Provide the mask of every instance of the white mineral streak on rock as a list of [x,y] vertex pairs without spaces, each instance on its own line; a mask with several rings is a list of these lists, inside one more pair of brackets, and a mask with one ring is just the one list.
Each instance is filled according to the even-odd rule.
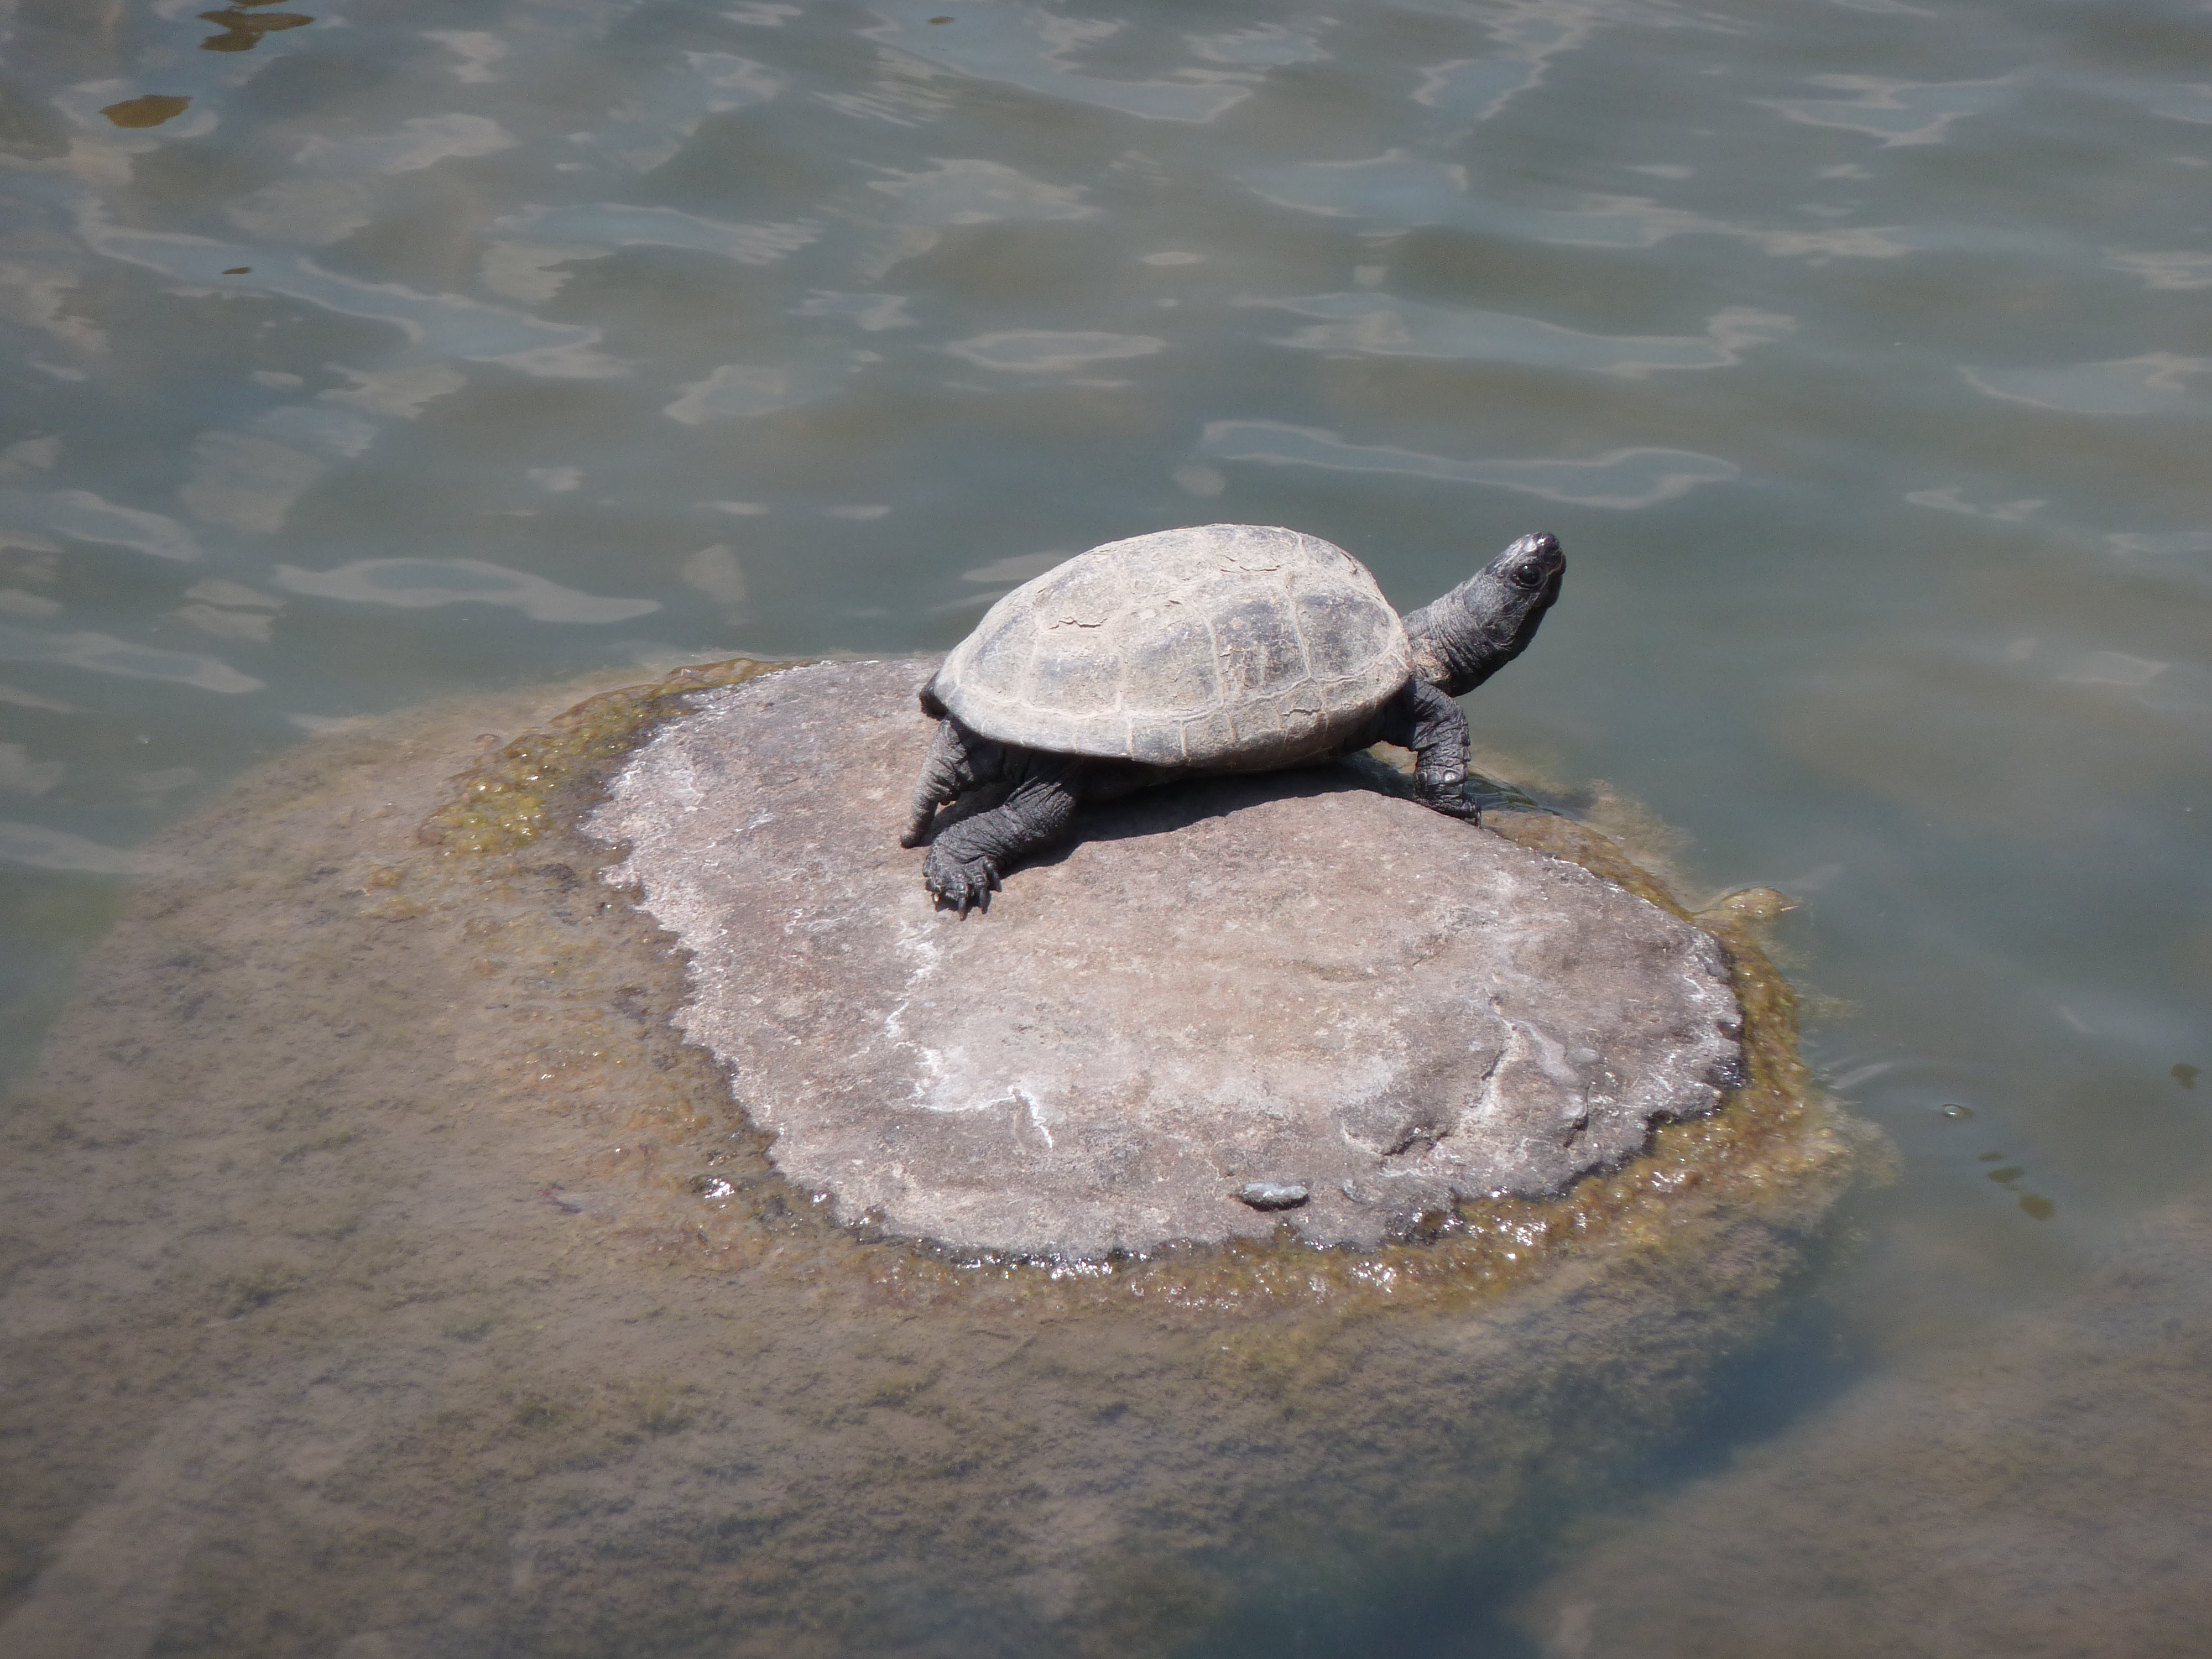
[[[921,884],[921,854],[897,846],[903,798],[932,732],[912,694],[934,665],[911,660],[794,669],[710,695],[638,751],[590,827],[632,850],[611,879],[641,886],[647,909],[694,954],[684,1030],[732,1066],[739,1103],[775,1137],[771,1156],[795,1183],[832,1194],[838,1215],[959,1246],[1079,1255],[1268,1233],[1286,1221],[1315,1243],[1373,1243],[1412,1211],[1498,1191],[1543,1194],[1641,1147],[1655,1119],[1710,1111],[1738,1060],[1738,1009],[1717,947],[1706,934],[1580,868],[1364,787],[1344,768],[1200,781],[1084,811],[1079,841],[1012,876],[986,915],[937,912]],[[1237,1196],[1248,1184],[1308,1189],[1297,1208],[1260,1211]]]

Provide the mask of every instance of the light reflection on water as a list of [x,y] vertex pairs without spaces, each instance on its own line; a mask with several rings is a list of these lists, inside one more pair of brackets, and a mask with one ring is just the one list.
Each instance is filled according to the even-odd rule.
[[0,447],[0,866],[5,868],[9,1067],[18,1072],[145,836],[276,747],[398,705],[603,667],[725,655],[941,648],[1050,556],[1176,522],[1289,521],[1351,546],[1410,605],[1539,521],[1573,550],[1574,578],[1538,649],[1480,697],[1495,744],[1629,792],[1692,837],[1683,862],[1712,888],[1769,882],[1804,901],[1783,935],[1827,1014],[1814,1047],[1904,1154],[1843,1322],[1875,1352],[1916,1346],[2048,1292],[2154,1205],[2205,1191],[2206,820],[2212,545],[2204,529],[2212,24],[2164,5],[1419,3],[1325,11],[1239,4],[474,5],[441,13],[348,0],[278,31],[167,5],[101,25],[27,0],[11,14],[1,307],[13,343]]

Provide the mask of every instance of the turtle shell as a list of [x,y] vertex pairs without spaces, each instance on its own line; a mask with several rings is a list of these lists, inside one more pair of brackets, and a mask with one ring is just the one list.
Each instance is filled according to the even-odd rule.
[[1412,670],[1406,630],[1371,574],[1354,556],[1327,541],[1279,527],[1215,525],[1166,531],[1104,544],[1073,558],[1001,597],[947,659],[933,682],[935,696],[963,725],[988,738],[1039,749],[1165,766],[1239,770],[1286,765],[1332,752],[1405,685]]

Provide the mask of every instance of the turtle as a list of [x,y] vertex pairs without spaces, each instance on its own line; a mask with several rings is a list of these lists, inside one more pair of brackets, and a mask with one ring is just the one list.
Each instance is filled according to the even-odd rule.
[[1481,684],[1525,649],[1559,593],[1565,558],[1552,534],[1527,534],[1449,593],[1401,618],[1358,559],[1325,539],[1279,526],[1218,524],[1162,531],[1103,544],[1076,556],[1000,597],[918,691],[922,711],[938,722],[900,845],[929,845],[923,880],[941,907],[984,908],[1010,866],[1067,837],[1079,805],[1197,774],[1243,773],[1305,766],[1387,740],[1415,751],[1415,795],[1434,810],[1474,823],[1480,811],[1465,795],[1468,727],[1455,698]]

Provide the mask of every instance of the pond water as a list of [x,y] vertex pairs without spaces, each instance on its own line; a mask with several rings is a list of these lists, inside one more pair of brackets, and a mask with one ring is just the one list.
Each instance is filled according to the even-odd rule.
[[[22,1080],[155,837],[288,745],[342,744],[388,711],[466,696],[521,729],[516,689],[716,659],[942,650],[1012,585],[1089,544],[1185,522],[1289,523],[1357,552],[1402,608],[1426,601],[1524,531],[1555,532],[1571,568],[1535,648],[1469,703],[1481,741],[1567,783],[1601,779],[1670,827],[1686,897],[1766,884],[1796,899],[1776,945],[1808,1000],[1808,1056],[1896,1150],[1894,1182],[1850,1200],[1838,1256],[1665,1443],[1526,1534],[1389,1583],[1323,1571],[1296,1615],[1170,1607],[1154,1636],[1192,1652],[2186,1652],[2208,1615],[2207,1442],[2212,1182],[2212,11],[2179,2],[1525,0],[1524,3],[787,3],[330,0],[308,12],[15,0],[7,8],[0,303],[11,344],[0,403],[0,1078]],[[326,1628],[222,1623],[301,1563],[236,1557],[226,1577],[151,1571],[117,1651],[332,1652]],[[89,1490],[9,1541],[0,1616],[70,1652],[66,1575],[131,1535]],[[347,1655],[549,1650],[490,1613],[406,1634],[388,1605]],[[23,1397],[89,1388],[98,1349],[25,1346],[8,1364]],[[150,1425],[118,1391],[106,1431],[134,1444]],[[158,1459],[109,1480],[189,1487]]]

